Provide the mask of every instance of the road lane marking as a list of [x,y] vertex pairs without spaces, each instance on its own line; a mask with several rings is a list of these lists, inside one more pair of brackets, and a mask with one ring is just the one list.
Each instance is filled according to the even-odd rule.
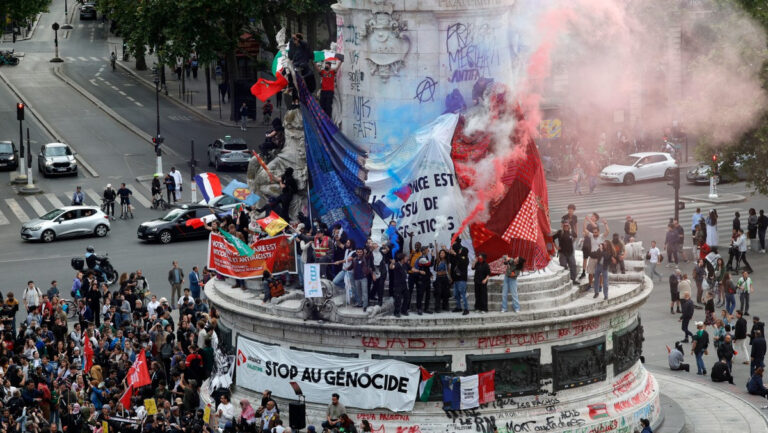
[[65,57],[65,60],[69,62],[73,62],[76,61],[76,58],[72,57]]
[[10,198],[5,200],[6,203],[11,210],[19,221],[23,223],[29,221],[29,218],[21,207],[15,199]]
[[95,204],[100,206],[101,204],[101,195],[97,193],[92,189],[86,189],[84,190],[87,196],[92,199],[92,200]]
[[55,194],[51,193],[45,193],[44,195],[49,202],[56,208],[60,208],[64,206],[62,202],[57,198]]
[[10,222],[2,212],[1,210],[0,213],[0,225],[6,225],[10,224]]
[[145,106],[143,104],[137,101],[133,102],[138,106],[141,107]]
[[126,98],[130,101],[135,102],[135,99],[134,98],[130,96],[126,96]]
[[102,60],[96,57],[90,57],[91,60],[96,61],[100,61]]
[[43,216],[46,212],[45,208],[42,205],[37,199],[36,197],[30,196],[25,197],[25,198],[30,205],[37,214],[39,216]]
[[114,90],[118,90],[119,92],[119,88],[113,85],[109,86]]
[[111,84],[110,82],[105,80],[104,83],[105,85],[110,86]]
[[118,90],[118,93],[123,96],[126,96],[126,93],[123,91]]
[[98,87],[98,84],[97,84],[95,79],[90,79],[89,82],[94,86]]
[[84,61],[88,61],[88,59],[84,57],[78,57],[79,60]]
[[132,184],[127,184],[129,185],[126,185],[132,192],[133,197],[137,200],[138,200],[140,204],[146,208],[150,208],[151,206],[151,202],[140,193],[138,191],[136,187]]
[[97,76],[96,78],[99,80],[104,81],[106,83],[105,79],[103,77]]

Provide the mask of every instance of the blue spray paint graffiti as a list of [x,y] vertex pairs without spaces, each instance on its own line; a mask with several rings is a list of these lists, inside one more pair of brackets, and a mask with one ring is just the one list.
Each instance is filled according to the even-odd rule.
[[416,90],[416,96],[413,98],[416,99],[421,103],[430,102],[434,101],[436,89],[438,83],[431,77],[428,76],[418,84]]
[[500,57],[495,32],[489,24],[480,24],[454,23],[449,26],[446,33],[446,48],[449,58],[449,67],[453,74],[449,81],[455,83],[475,80],[479,78],[491,76],[491,67],[500,65]]

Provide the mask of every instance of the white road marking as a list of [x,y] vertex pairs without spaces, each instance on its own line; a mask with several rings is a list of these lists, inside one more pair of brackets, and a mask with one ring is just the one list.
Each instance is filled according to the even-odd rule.
[[137,200],[138,200],[141,205],[147,208],[151,208],[151,202],[138,191],[136,187],[132,184],[127,184],[129,185],[126,185],[132,192],[133,197]]
[[97,86],[98,88],[98,84],[96,84],[96,80],[94,79],[90,79],[89,81],[93,86]]
[[98,79],[105,82],[106,84],[106,82],[103,77],[98,76],[97,79]]
[[143,107],[143,104],[137,101],[134,102],[137,106],[142,107]]
[[102,60],[96,57],[90,57],[91,60],[96,61],[100,61]]
[[123,96],[126,96],[126,93],[123,91],[118,90],[118,93]]
[[112,84],[108,81],[104,81],[104,84],[108,86],[109,86]]
[[85,189],[84,191],[87,196],[97,205],[101,205],[102,200],[101,199],[101,195],[97,193],[92,189]]
[[45,193],[44,195],[49,202],[56,208],[59,208],[64,206],[62,202],[57,198],[55,194],[51,193]]
[[32,196],[26,196],[25,198],[30,205],[37,214],[38,216],[42,216],[46,213],[45,209],[37,199],[36,197]]
[[127,99],[133,102],[135,102],[135,99],[130,96],[126,96]]
[[85,57],[78,57],[79,60],[83,61],[87,61],[89,60]]
[[119,92],[119,88],[117,86],[111,85],[110,87],[114,90],[118,90]]
[[20,222],[24,223],[30,220],[29,218],[21,207],[15,199],[9,198],[5,199],[6,203],[11,210]]
[[68,62],[72,62],[76,61],[76,58],[72,57],[65,57],[64,59]]
[[10,222],[2,212],[1,210],[0,213],[0,225],[6,225],[10,224]]

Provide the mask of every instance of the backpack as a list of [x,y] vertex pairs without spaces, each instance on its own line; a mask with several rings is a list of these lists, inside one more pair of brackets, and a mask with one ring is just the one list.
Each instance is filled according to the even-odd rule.
[[166,342],[161,346],[160,353],[162,360],[166,360],[171,358],[173,354],[173,349],[172,345]]

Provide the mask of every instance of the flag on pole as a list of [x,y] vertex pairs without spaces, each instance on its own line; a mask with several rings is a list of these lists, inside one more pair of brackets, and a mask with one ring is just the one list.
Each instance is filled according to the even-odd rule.
[[221,228],[219,230],[221,235],[231,244],[235,247],[241,257],[248,257],[253,256],[254,252],[245,242],[234,236],[230,234],[226,231]]
[[251,193],[249,188],[247,184],[236,180],[232,180],[222,191],[223,194],[227,195],[239,200],[244,200]]
[[119,401],[127,411],[131,408],[131,400],[133,393],[133,387],[129,385],[123,395],[119,398]]
[[191,227],[195,229],[202,227],[206,224],[210,224],[213,221],[218,217],[214,214],[210,214],[199,218],[192,218],[186,221],[185,224],[186,226]]
[[419,385],[418,400],[424,402],[428,401],[434,381],[434,375],[428,372],[427,370],[420,366],[421,378]]
[[150,385],[151,381],[148,368],[144,349],[142,349],[127,374],[126,378],[127,384],[134,388],[141,388],[139,387]]
[[270,236],[274,236],[280,233],[289,224],[273,211],[271,211],[270,215],[264,218],[256,221],[266,232]]
[[205,172],[195,176],[195,181],[200,191],[207,202],[216,197],[222,194],[222,189],[220,181],[217,175],[213,173]]
[[92,344],[90,337],[86,334],[84,339],[83,350],[84,355],[85,359],[84,368],[83,372],[88,373],[93,365],[94,352]]
[[261,101],[264,102],[276,94],[287,86],[288,82],[279,70],[275,73],[276,80],[271,81],[261,77],[251,88],[250,90],[253,95]]

